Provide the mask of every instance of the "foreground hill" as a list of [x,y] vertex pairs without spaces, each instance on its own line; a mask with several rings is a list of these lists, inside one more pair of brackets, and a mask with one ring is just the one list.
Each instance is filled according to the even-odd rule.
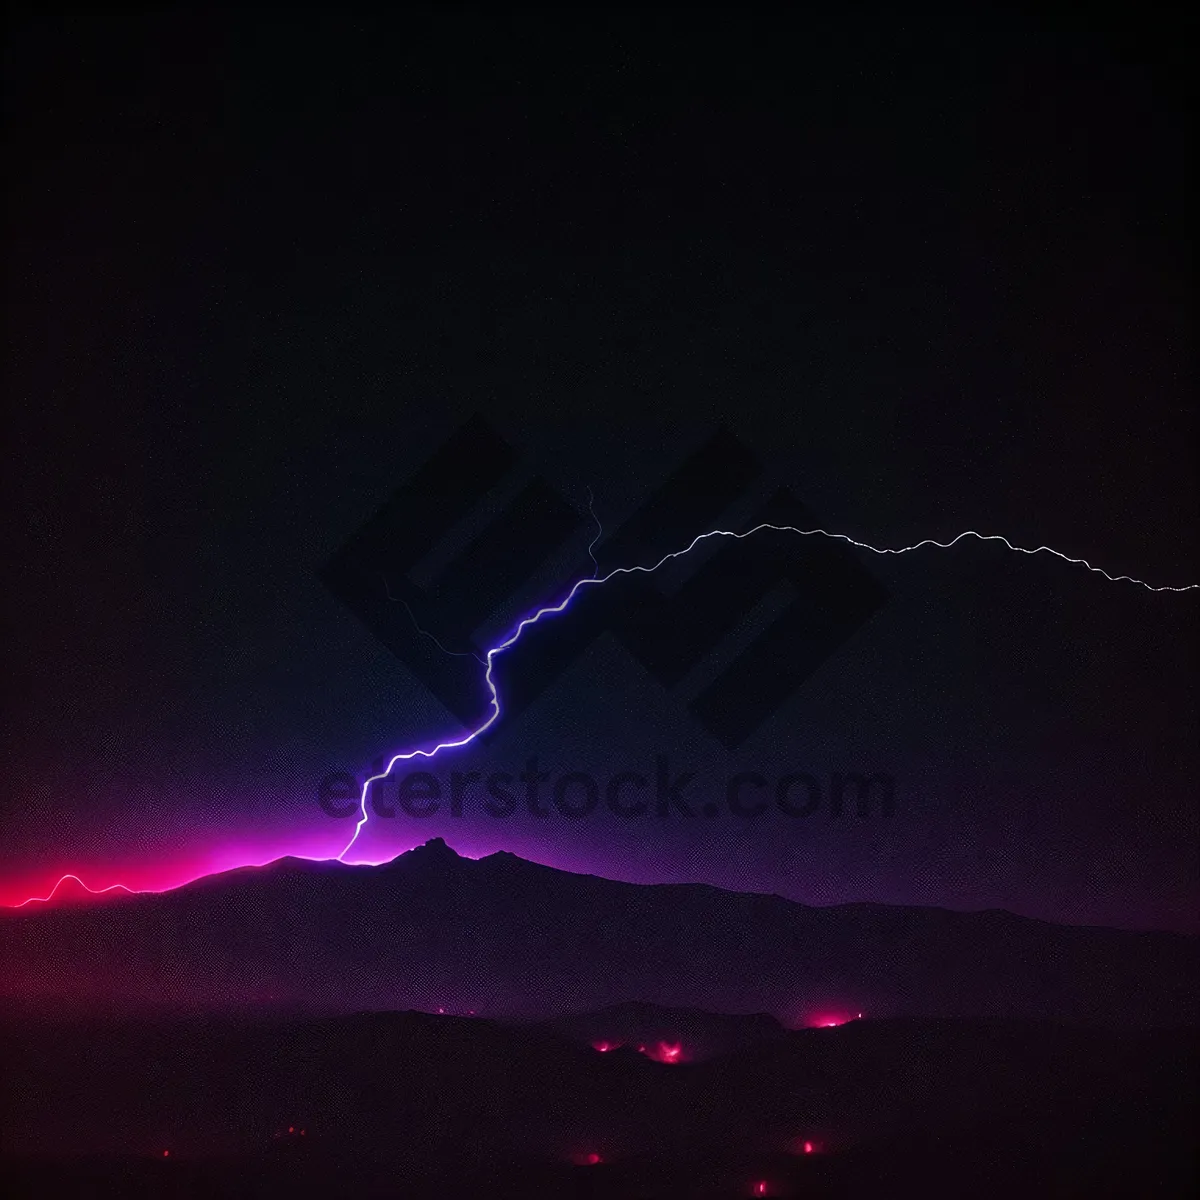
[[[1074,1029],[1042,1023],[893,1019],[774,1034],[705,1062],[669,1066],[634,1053],[601,1053],[531,1024],[408,1012],[293,1019],[241,1017],[10,1023],[0,1028],[7,1050],[0,1110],[2,1169],[22,1184],[13,1195],[246,1196],[617,1197],[872,1196],[1186,1196],[1193,1176],[1195,1044],[1189,1032]],[[656,1020],[687,1022],[689,1014],[658,1010]]]

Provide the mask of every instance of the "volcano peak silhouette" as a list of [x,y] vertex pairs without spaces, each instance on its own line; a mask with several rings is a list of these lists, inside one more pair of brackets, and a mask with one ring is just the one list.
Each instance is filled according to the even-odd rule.
[[98,897],[64,881],[61,903],[33,906],[0,917],[0,959],[44,999],[86,1004],[91,994],[133,1006],[259,1004],[266,995],[328,1011],[413,1008],[543,1018],[567,1012],[589,1013],[632,1000],[719,1013],[769,1015],[790,1028],[829,1013],[1089,1021],[1112,1025],[1188,1025],[1197,1017],[1196,939],[1177,934],[1060,926],[1011,914],[869,904],[820,907],[701,885],[629,883],[552,868],[503,851],[478,859],[461,856],[439,836],[379,866],[292,860],[210,876],[172,892]]

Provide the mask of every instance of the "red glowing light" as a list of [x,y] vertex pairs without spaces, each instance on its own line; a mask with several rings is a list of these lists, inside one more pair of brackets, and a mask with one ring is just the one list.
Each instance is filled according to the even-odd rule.
[[805,1023],[808,1028],[832,1028],[844,1025],[858,1018],[844,1013],[827,1013],[808,1018]]
[[595,1050],[603,1053],[620,1047],[623,1044],[619,1042],[600,1041],[592,1044]]
[[789,1143],[787,1149],[789,1154],[798,1155],[811,1155],[823,1153],[825,1149],[824,1144],[818,1141],[797,1137]]
[[293,1126],[289,1126],[287,1131],[290,1135],[295,1133],[295,1127]]
[[754,1186],[754,1196],[767,1196],[767,1183],[760,1181]]
[[806,1018],[803,1023],[807,1028],[831,1028],[841,1026],[863,1018],[864,1013],[833,1010],[815,1014]]
[[600,1164],[603,1160],[600,1154],[592,1152],[586,1153],[576,1153],[571,1156],[572,1161],[579,1166],[594,1166]]
[[670,1065],[676,1064],[683,1061],[682,1046],[678,1043],[673,1044],[660,1041],[653,1047],[649,1049],[645,1046],[639,1046],[639,1051],[655,1061]]

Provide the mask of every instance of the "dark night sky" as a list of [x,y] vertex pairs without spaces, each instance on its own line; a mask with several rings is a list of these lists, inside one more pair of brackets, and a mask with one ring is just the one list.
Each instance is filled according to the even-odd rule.
[[[319,568],[471,413],[480,413],[567,500],[613,529],[713,430],[726,426],[763,460],[763,485],[786,483],[827,527],[884,546],[980,529],[1158,583],[1197,582],[1186,103],[1181,32],[1004,19],[829,25],[695,14],[561,18],[201,16],[178,10],[157,17],[17,19],[6,61],[9,146],[8,701],[0,900],[14,902],[76,869],[92,884],[168,885],[207,870],[288,852],[335,855],[351,831],[317,807],[319,780],[461,727],[320,582]],[[728,755],[615,641],[601,639],[514,723],[454,765],[517,770],[532,753],[553,771],[651,769],[657,752],[712,779],[737,770],[890,771],[901,802],[891,820],[767,815],[752,821],[403,817],[371,827],[363,854],[382,859],[438,834],[468,854],[507,848],[540,861],[636,880],[698,879],[820,903],[865,900],[1009,909],[1054,920],[1196,929],[1196,597],[1148,592],[1056,562],[971,543],[895,559],[861,558],[891,595],[885,606],[744,745]],[[484,641],[589,568],[586,526],[483,628]]]

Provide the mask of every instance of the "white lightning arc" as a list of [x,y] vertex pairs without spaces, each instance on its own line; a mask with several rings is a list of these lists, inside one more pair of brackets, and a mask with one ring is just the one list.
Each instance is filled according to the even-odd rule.
[[99,895],[114,891],[121,891],[130,895],[137,894],[134,890],[119,883],[102,888],[96,889],[90,887],[76,875],[70,874],[61,876],[47,896],[43,897],[31,897],[12,907],[21,908],[31,903],[43,903],[51,901],[65,882],[72,880],[90,894]]
[[595,511],[593,494],[590,485],[587,490],[588,494],[588,509],[596,525],[596,533],[586,550],[594,566],[593,577],[599,576],[599,565],[594,552],[596,544],[600,541],[604,533],[603,527]]
[[[1074,558],[1045,545],[1032,549],[1016,545],[1001,535],[964,531],[945,543],[930,538],[903,547],[877,547],[844,534],[818,529],[805,530],[794,526],[762,523],[746,531],[712,530],[698,535],[684,548],[665,555],[652,566],[618,567],[604,575],[595,574],[578,580],[558,604],[545,606],[520,621],[509,636],[486,653],[485,681],[490,695],[490,715],[477,727],[458,739],[440,743],[430,748],[396,753],[382,773],[370,777],[364,783],[360,799],[360,816],[352,837],[337,859],[344,860],[369,820],[367,805],[371,785],[388,778],[397,764],[419,758],[432,759],[444,751],[465,747],[488,730],[501,716],[500,698],[493,676],[495,659],[518,642],[525,629],[547,617],[561,614],[582,589],[603,584],[621,575],[653,573],[669,562],[687,555],[699,545],[713,538],[730,538],[742,540],[767,531],[836,540],[878,555],[902,555],[927,547],[950,549],[965,538],[999,542],[1010,551],[1030,555],[1048,553],[1069,564],[1081,566],[1113,583],[1128,582],[1152,592],[1184,592],[1200,590],[1200,584],[1155,586],[1128,575],[1114,576],[1082,558]],[[594,563],[594,539],[588,551]]]
[[483,665],[484,661],[480,656],[472,651],[459,652],[450,650],[433,634],[425,629],[419,624],[411,607],[401,598],[393,596],[388,585],[386,576],[381,574],[387,596],[390,601],[401,604],[405,609],[415,630],[420,634],[431,641],[445,654],[452,657],[471,657]]

